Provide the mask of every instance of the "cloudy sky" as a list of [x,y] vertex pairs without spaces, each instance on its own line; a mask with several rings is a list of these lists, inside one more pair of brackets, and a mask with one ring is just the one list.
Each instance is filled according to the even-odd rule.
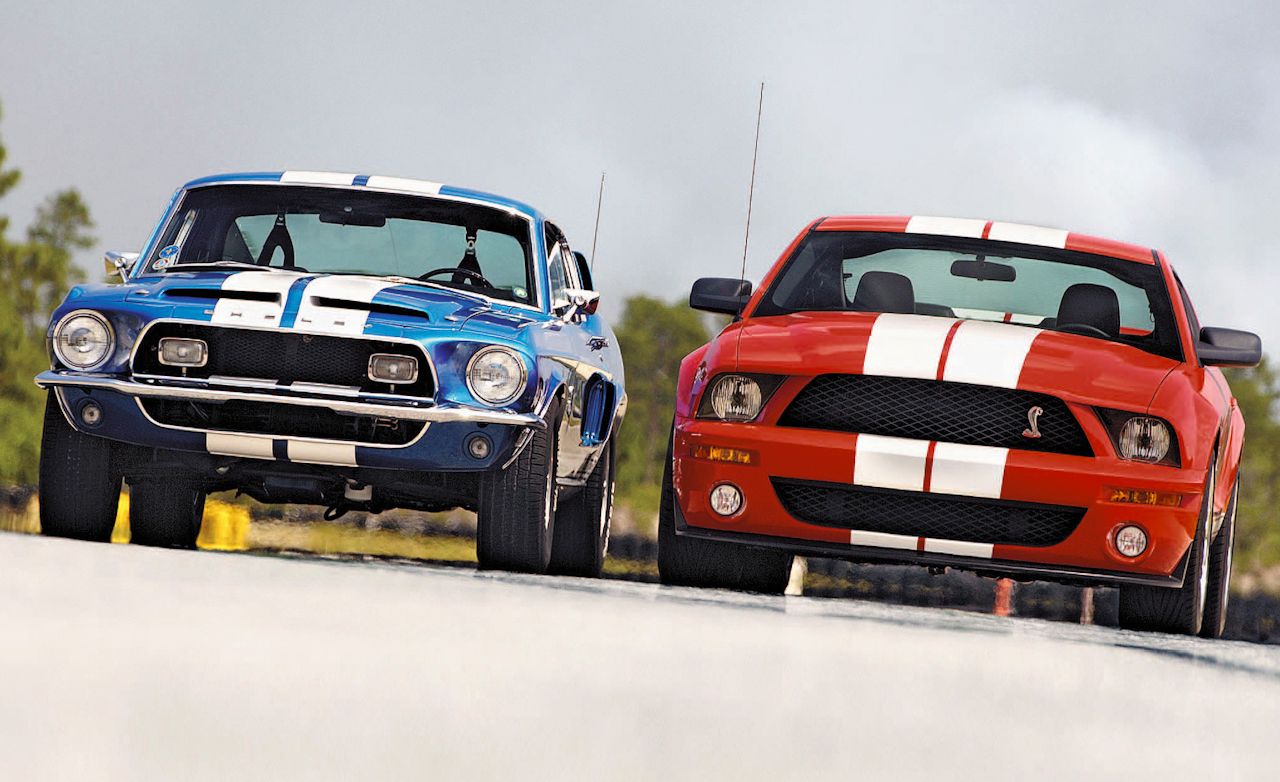
[[531,201],[558,220],[576,245],[589,251],[599,173],[608,172],[596,272],[614,315],[623,295],[645,291],[676,299],[698,275],[736,275],[740,261],[758,84],[767,83],[748,274],[757,279],[809,218],[830,213],[938,214],[1002,219],[1068,228],[1164,248],[1181,272],[1206,323],[1256,329],[1272,344],[1280,344],[1280,241],[1275,237],[1280,196],[1280,5],[1272,2],[658,3],[612,8],[604,4],[236,2],[74,5],[0,0],[0,134],[25,180],[0,206],[22,228],[43,195],[65,186],[81,188],[97,220],[100,249],[137,249],[176,184],[217,171],[304,168],[411,176],[494,191]]

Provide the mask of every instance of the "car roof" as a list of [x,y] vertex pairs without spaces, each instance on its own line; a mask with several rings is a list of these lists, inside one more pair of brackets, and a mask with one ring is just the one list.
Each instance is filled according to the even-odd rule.
[[194,179],[183,185],[182,190],[221,184],[248,183],[277,183],[374,190],[460,198],[483,203],[519,213],[535,220],[546,219],[539,211],[523,202],[495,194],[418,179],[387,176],[334,172],[293,170],[272,172],[244,172],[217,174]]
[[831,216],[820,218],[812,228],[821,231],[856,231],[912,233],[984,239],[1050,247],[1107,256],[1147,264],[1156,264],[1156,253],[1152,248],[1135,245],[1060,229],[981,219],[923,216]]

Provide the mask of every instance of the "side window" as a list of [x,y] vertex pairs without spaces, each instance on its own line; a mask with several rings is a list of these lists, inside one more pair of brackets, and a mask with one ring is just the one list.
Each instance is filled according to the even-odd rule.
[[564,292],[568,288],[573,287],[572,279],[569,274],[564,262],[564,256],[567,245],[558,229],[548,223],[546,236],[548,251],[548,271],[551,289],[550,294],[551,309],[556,310],[568,304],[568,299]]
[[567,276],[569,287],[576,288],[582,288],[584,287],[579,277],[577,267],[577,262],[567,242],[562,241],[561,248],[562,263],[567,271]]

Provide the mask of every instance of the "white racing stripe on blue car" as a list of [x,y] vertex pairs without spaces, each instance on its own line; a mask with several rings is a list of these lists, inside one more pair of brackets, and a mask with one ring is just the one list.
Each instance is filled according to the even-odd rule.
[[356,466],[356,444],[323,442],[304,440],[289,440],[287,446],[287,456],[289,461],[342,466]]
[[388,190],[421,194],[438,195],[442,184],[422,180],[410,179],[395,177],[374,175],[367,178],[366,186],[373,189]]
[[206,450],[209,454],[265,459],[274,459],[273,448],[273,438],[265,436],[236,434],[217,432],[206,432]]
[[307,171],[285,171],[281,176],[279,182],[284,183],[330,185],[351,186],[355,178],[355,174]]
[[306,331],[344,335],[363,335],[369,311],[326,306],[317,301],[321,299],[330,299],[369,303],[380,292],[397,284],[386,280],[369,277],[344,275],[319,278],[307,284],[302,295],[302,302],[293,328]]
[[273,301],[253,301],[230,298],[219,299],[214,307],[211,322],[231,326],[280,327],[290,287],[297,280],[306,274],[280,271],[274,272],[247,271],[231,274],[222,282],[221,289],[231,291],[244,291],[275,294],[277,299]]

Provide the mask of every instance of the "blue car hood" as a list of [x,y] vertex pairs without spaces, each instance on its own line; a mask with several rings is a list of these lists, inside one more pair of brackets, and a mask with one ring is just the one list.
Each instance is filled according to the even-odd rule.
[[394,278],[358,275],[336,275],[216,269],[174,273],[133,279],[127,299],[138,302],[144,300],[153,306],[166,304],[174,306],[176,315],[193,315],[191,307],[205,311],[216,306],[243,307],[247,310],[279,310],[279,325],[290,327],[299,310],[305,313],[307,306],[321,306],[330,311],[347,310],[369,312],[379,320],[401,322],[404,326],[429,324],[433,327],[458,329],[474,318],[479,318],[476,323],[498,321],[511,328],[528,322],[534,313],[519,307],[498,303],[478,295],[442,287],[399,282]]

